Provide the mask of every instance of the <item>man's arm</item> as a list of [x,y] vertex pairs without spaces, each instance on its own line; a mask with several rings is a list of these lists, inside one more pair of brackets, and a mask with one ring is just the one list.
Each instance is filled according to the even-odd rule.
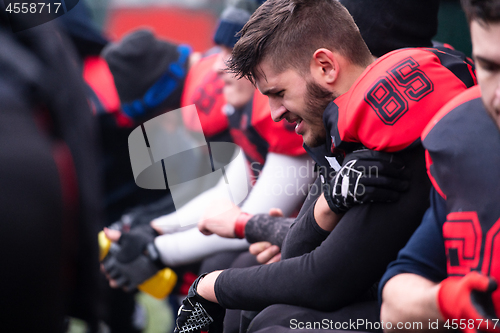
[[[397,201],[402,191],[407,190],[409,184],[408,180],[409,174],[406,170],[403,161],[395,154],[391,154],[364,149],[348,154],[345,158],[342,166],[336,173],[332,179],[328,179],[324,171],[320,171],[320,175],[311,190],[310,195],[307,199],[295,223],[288,234],[283,249],[283,258],[295,257],[310,252],[320,245],[341,220],[346,211],[355,206],[363,203],[378,202],[384,203]],[[310,209],[308,203],[315,208]]]
[[284,239],[291,225],[295,219],[276,216],[272,216],[268,214],[258,214],[249,219],[245,227],[245,237],[249,243],[253,243],[265,241],[277,246],[281,247]]
[[392,322],[394,330],[397,322],[425,321],[438,319],[441,324],[443,319],[438,309],[437,302],[437,294],[439,287],[439,282],[447,277],[445,251],[442,233],[442,224],[446,218],[446,204],[444,199],[433,189],[430,196],[431,206],[423,217],[421,224],[398,255],[397,260],[390,264],[379,285],[379,298],[382,303],[381,320]]
[[[414,322],[419,322],[423,324],[422,328],[434,331],[444,329],[444,325],[457,329],[458,322],[462,329],[491,331],[495,330],[490,319],[495,317],[491,295],[497,286],[496,282],[489,277],[473,271],[462,277],[456,276],[447,277],[447,265],[442,230],[442,226],[446,218],[446,203],[434,189],[431,193],[431,206],[424,216],[422,223],[407,244],[400,252],[397,260],[389,266],[380,283],[379,287],[382,304],[381,320],[392,323],[392,329],[388,329],[386,324],[386,331],[397,330],[397,323]],[[437,327],[429,327],[424,324],[434,322],[438,321]]]
[[428,325],[429,321],[432,322],[438,321],[441,330],[443,329],[444,319],[441,315],[437,303],[437,296],[440,284],[416,274],[404,273],[391,278],[385,285],[382,295],[384,301],[381,308],[381,320],[385,323],[392,322],[391,329],[387,329],[387,324],[385,332],[393,332],[398,330],[397,323],[418,322],[422,323],[421,327],[413,326],[414,330],[410,329],[410,331],[418,331],[427,330],[436,332],[436,329],[430,329]]
[[[273,153],[269,153],[264,166],[255,185],[240,209],[233,206],[231,210],[224,214],[217,213],[218,207],[213,207],[204,214],[211,217],[201,219],[198,226],[201,232],[207,235],[214,233],[220,236],[231,238],[237,236],[234,231],[237,218],[242,211],[251,215],[258,214],[267,214],[271,208],[279,208],[285,216],[289,216],[300,206],[308,192],[308,185],[313,181],[315,176],[312,170],[311,161],[308,156],[291,156]],[[257,231],[260,227],[249,229],[250,242],[263,241],[275,242],[262,232],[255,236],[252,232]],[[264,223],[271,233],[277,231],[269,224],[276,219],[261,217],[252,220],[250,225]],[[245,235],[247,231],[245,226]]]
[[427,207],[427,201],[430,185],[425,170],[423,148],[401,153],[405,160],[405,164],[412,170],[409,191],[402,194],[398,202],[385,204],[366,204],[355,207],[348,211],[337,226],[315,250],[299,257],[290,258],[273,264],[242,269],[229,269],[224,271],[217,277],[214,288],[218,302],[224,307],[251,310],[259,310],[269,305],[279,303],[304,306],[325,311],[333,311],[357,299],[381,277],[389,262],[395,259],[399,250],[404,246],[420,222]]

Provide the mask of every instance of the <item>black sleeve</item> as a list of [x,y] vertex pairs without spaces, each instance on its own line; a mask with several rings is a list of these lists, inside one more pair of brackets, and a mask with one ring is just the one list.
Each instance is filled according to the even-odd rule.
[[423,148],[421,146],[399,154],[411,172],[410,189],[402,195],[398,202],[390,203],[377,203],[360,205],[349,210],[328,237],[315,250],[299,257],[289,258],[273,264],[243,269],[230,269],[221,273],[215,282],[215,292],[219,303],[226,308],[236,308],[248,310],[258,310],[275,303],[298,305],[324,311],[333,311],[357,299],[381,278],[388,264],[396,258],[398,252],[406,243],[421,221],[424,214],[429,205],[428,201],[430,186],[426,173]]
[[446,203],[443,198],[438,195],[436,191],[432,188],[431,195],[431,206],[424,216],[421,224],[412,236],[406,245],[400,252],[396,261],[392,262],[383,276],[379,285],[379,300],[382,301],[381,295],[384,287],[388,280],[399,274],[406,273],[413,273],[435,282],[439,282],[447,277],[447,271],[446,254],[442,232],[442,226],[446,219]]
[[[300,250],[300,254],[308,252],[319,245],[326,237],[328,233],[320,228],[315,221],[310,222],[311,216],[306,216],[310,209],[314,204],[321,193],[321,185],[319,177],[311,186],[307,197],[296,219],[271,217],[266,214],[256,215],[249,220],[245,228],[245,233],[247,241],[254,243],[260,241],[268,241],[281,247],[284,239],[290,237],[288,235],[291,226],[298,224],[301,226],[294,228],[294,235],[300,235],[300,231],[307,231],[307,234],[302,234],[301,239],[308,239],[309,243],[315,244],[315,247],[307,247],[308,251],[304,248]],[[314,241],[319,232],[321,241]],[[283,248],[282,253],[283,256]]]
[[296,257],[310,252],[317,247],[327,238],[330,233],[320,228],[314,218],[314,207],[317,200],[321,193],[321,179],[318,177],[311,188],[297,218],[290,228],[290,230],[286,236],[281,250],[282,254],[282,259]]
[[258,214],[249,219],[245,227],[245,238],[250,243],[254,243],[262,241],[267,241],[275,245],[281,247],[284,239],[289,230],[290,226],[294,222],[294,218],[274,217],[267,214]]
[[284,241],[281,252],[282,252],[282,259],[297,257],[310,252],[319,246],[328,236],[330,232],[324,230],[316,223],[314,216],[314,204],[309,206],[309,209],[299,218],[295,222],[291,227]]

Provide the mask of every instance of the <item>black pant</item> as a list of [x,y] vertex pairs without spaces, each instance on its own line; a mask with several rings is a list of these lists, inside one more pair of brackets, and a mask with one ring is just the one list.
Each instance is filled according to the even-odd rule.
[[251,323],[247,332],[285,332],[301,330],[306,330],[310,332],[318,331],[323,332],[331,329],[358,330],[372,332],[381,332],[379,315],[380,311],[377,301],[366,302],[353,304],[333,312],[323,312],[292,305],[278,304],[270,306],[265,309],[257,315]]

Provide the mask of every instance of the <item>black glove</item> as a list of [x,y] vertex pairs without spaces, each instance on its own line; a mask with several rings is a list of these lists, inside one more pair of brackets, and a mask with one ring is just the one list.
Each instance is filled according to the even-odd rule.
[[104,269],[112,279],[116,280],[118,287],[123,287],[128,290],[132,290],[155,274],[166,266],[161,262],[159,252],[154,244],[155,232],[150,226],[145,225],[137,227],[128,233],[123,233],[120,238],[118,244],[115,244],[110,252],[103,262]]
[[115,253],[116,257],[120,262],[124,263],[128,263],[134,260],[143,253],[147,250],[148,244],[154,242],[154,239],[159,235],[151,226],[147,225],[142,225],[144,226],[139,226],[131,230],[130,232],[122,233],[118,243],[121,249]]
[[[140,215],[136,213],[141,211],[137,209],[133,211],[122,215],[120,219],[111,224],[108,228],[113,230],[117,230],[121,232],[129,232],[132,230],[139,228],[143,228],[146,230],[152,229],[150,222],[156,217],[161,215],[150,216],[152,217],[141,218],[137,217]],[[157,236],[158,234],[154,229],[149,233],[156,233]]]
[[390,202],[397,201],[401,192],[407,190],[409,185],[407,172],[402,161],[393,154],[369,150],[360,150],[347,155],[340,170],[336,174],[334,178],[329,182],[322,177],[322,182],[323,192],[330,208],[334,212],[338,214],[345,213],[348,209],[357,204],[361,204],[365,202]]
[[190,287],[187,297],[181,302],[183,303],[179,309],[174,333],[182,333],[208,331],[210,333],[223,333],[223,322],[225,314],[225,309],[218,304],[207,300],[200,296],[196,291],[198,283],[206,274],[206,273],[198,277]]

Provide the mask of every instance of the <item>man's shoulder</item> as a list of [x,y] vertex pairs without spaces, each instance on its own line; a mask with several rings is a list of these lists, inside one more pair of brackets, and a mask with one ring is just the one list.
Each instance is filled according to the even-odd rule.
[[338,119],[337,124],[340,140],[344,142],[359,142],[371,149],[386,151],[398,151],[406,148],[419,141],[422,130],[443,105],[469,87],[475,84],[474,74],[469,64],[459,57],[436,49],[422,48],[409,48],[394,51],[382,57],[366,69],[347,93],[336,99],[335,103],[338,107]]
[[459,95],[444,106],[428,125],[422,136],[423,145],[426,150],[428,172],[434,186],[443,197],[451,196],[458,198],[469,205],[476,202],[481,197],[483,203],[488,201],[488,196],[499,191],[495,183],[490,180],[499,178],[500,174],[497,167],[500,163],[500,155],[494,153],[500,150],[500,133],[485,109],[481,99],[479,87],[474,87]]
[[425,140],[430,132],[434,130],[438,131],[442,129],[451,127],[456,130],[460,130],[458,128],[449,124],[449,121],[452,116],[460,123],[466,125],[472,125],[467,123],[470,117],[476,117],[475,113],[468,112],[471,108],[476,110],[479,109],[485,112],[484,107],[480,99],[481,95],[480,86],[475,86],[464,91],[451,100],[441,108],[439,112],[433,117],[422,133],[422,140]]

